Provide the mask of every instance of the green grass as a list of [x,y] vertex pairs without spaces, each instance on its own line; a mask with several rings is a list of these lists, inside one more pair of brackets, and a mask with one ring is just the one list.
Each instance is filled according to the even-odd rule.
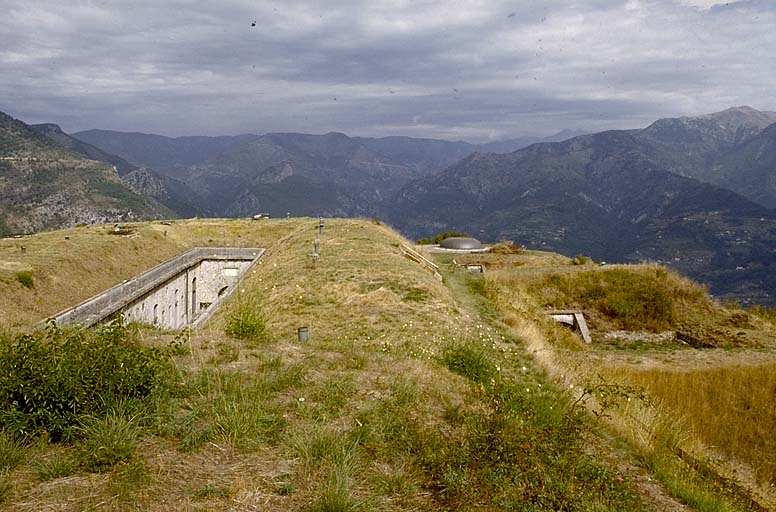
[[646,457],[647,466],[665,486],[668,491],[694,510],[701,512],[731,512],[748,508],[745,504],[725,496],[724,490],[714,485],[711,481],[704,478],[677,459],[674,453],[663,450],[657,450]]
[[198,489],[194,492],[194,497],[198,499],[223,498],[222,499],[230,497],[230,493],[229,489],[213,484],[207,484],[202,487]]
[[[115,253],[146,255],[132,242],[137,239],[154,259],[198,242],[268,246],[267,253],[204,328],[191,333],[181,351],[175,333],[137,327],[121,333],[55,335],[87,345],[94,335],[115,341],[127,354],[139,346],[159,354],[175,371],[159,373],[164,386],[117,406],[117,397],[101,400],[82,427],[55,446],[42,442],[32,471],[15,471],[8,480],[24,489],[24,500],[38,510],[68,502],[83,507],[221,510],[239,506],[277,510],[523,510],[530,505],[535,510],[635,510],[647,508],[628,477],[600,455],[594,420],[572,405],[572,397],[535,366],[521,341],[507,334],[492,299],[493,282],[451,270],[442,282],[400,253],[403,240],[385,226],[361,220],[330,220],[325,225],[320,259],[313,265],[309,257],[311,241],[317,234],[315,218],[258,222],[216,220],[175,222],[170,226],[134,225],[134,238],[102,235],[88,226],[71,232],[100,258],[112,280],[128,272],[113,261]],[[53,288],[53,278],[32,255],[48,250],[64,280],[83,272],[81,244],[55,255],[60,233],[45,243],[35,237],[20,263],[35,269],[37,291],[52,290],[62,302],[68,297]],[[260,315],[261,339],[238,335],[228,326],[251,325],[254,313]],[[123,370],[103,374],[103,385],[138,382],[139,378],[121,377]],[[72,366],[110,360],[97,349]],[[298,326],[310,326],[310,341],[301,345],[295,337]],[[530,261],[532,253],[520,251],[496,256]],[[40,333],[46,351],[53,359],[61,351]],[[64,486],[41,483],[65,475],[75,476]],[[112,368],[130,367],[129,376],[138,368],[118,358]],[[0,255],[19,253],[0,245]],[[12,346],[19,337],[14,333],[4,346]],[[74,454],[78,469],[69,464],[69,454]],[[0,303],[0,311],[15,311],[13,307]],[[36,305],[38,312],[54,306]]]
[[496,377],[497,373],[495,365],[491,362],[484,348],[475,344],[474,343],[460,343],[452,344],[444,348],[442,359],[447,368],[454,372],[467,378],[478,384],[490,384],[490,381]]
[[35,287],[33,275],[30,271],[21,271],[16,273],[15,277],[16,281],[26,288],[30,289]]
[[12,471],[24,460],[30,449],[20,441],[16,435],[4,429],[0,430],[0,473]]
[[47,481],[58,478],[72,475],[80,469],[80,462],[77,456],[69,451],[54,453],[52,456],[44,460],[39,460],[34,463],[34,468],[37,478],[41,481]]
[[129,416],[125,410],[112,410],[101,417],[84,418],[79,429],[79,437],[80,465],[85,471],[100,472],[108,470],[120,462],[126,462],[132,459],[135,455],[140,434],[138,417],[134,416]]
[[258,342],[266,340],[266,325],[258,305],[252,303],[247,301],[241,301],[230,313],[228,317],[225,332],[227,335],[237,339]]

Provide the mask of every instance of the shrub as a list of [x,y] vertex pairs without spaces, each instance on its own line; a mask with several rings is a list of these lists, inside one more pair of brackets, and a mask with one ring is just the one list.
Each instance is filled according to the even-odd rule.
[[17,272],[15,276],[17,281],[23,286],[30,289],[34,287],[34,280],[32,272],[28,271],[21,271]]
[[619,268],[585,271],[572,274],[550,274],[531,286],[529,290],[540,296],[545,306],[560,308],[579,307],[590,310],[596,310],[623,329],[644,329],[656,331],[670,328],[674,320],[674,297],[678,292],[668,285],[665,278],[665,270],[659,269],[653,273],[637,272]]
[[525,252],[525,247],[517,244],[510,240],[503,240],[494,245],[490,248],[489,252],[493,254],[500,254],[504,255],[515,254],[520,254]]
[[16,436],[29,437],[46,432],[53,441],[75,437],[74,426],[79,423],[79,418],[86,415],[101,417],[114,404],[125,399],[141,406],[149,403],[152,395],[172,391],[175,374],[168,350],[142,346],[130,339],[124,324],[120,320],[97,331],[61,329],[51,323],[44,332],[22,335],[12,340],[0,340],[0,426]]
[[582,254],[577,254],[577,255],[573,257],[570,261],[571,266],[572,265],[585,265],[590,259],[586,256]]
[[253,341],[263,341],[266,337],[265,333],[266,327],[265,322],[260,312],[256,306],[248,302],[240,302],[228,317],[225,329],[225,334],[234,338]]

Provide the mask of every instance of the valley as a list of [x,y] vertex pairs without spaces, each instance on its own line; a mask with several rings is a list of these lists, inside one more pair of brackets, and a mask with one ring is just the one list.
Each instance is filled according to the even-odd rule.
[[[776,305],[776,246],[776,212],[773,208],[773,165],[776,145],[771,144],[776,113],[740,107],[702,116],[660,119],[643,129],[609,131],[557,140],[574,133],[565,132],[542,141],[524,139],[498,145],[396,137],[375,138],[353,137],[333,132],[322,135],[282,133],[212,137],[170,137],[89,129],[69,136],[50,123],[31,127],[55,146],[111,165],[123,198],[141,196],[157,205],[154,215],[250,217],[260,212],[274,216],[370,217],[385,220],[410,237],[418,238],[445,231],[464,231],[489,241],[509,239],[533,249],[545,249],[612,262],[658,262],[705,283],[714,295],[747,304]],[[138,212],[86,217],[63,204],[63,196],[51,190],[37,194],[51,199],[36,210],[49,217],[48,225],[62,225],[67,215],[74,215],[68,225],[86,222],[148,218],[151,213],[134,206]],[[6,232],[19,232],[10,208],[4,221]],[[73,166],[73,157],[49,162],[45,165]],[[2,158],[37,158],[3,153]],[[120,194],[111,188],[107,196]]]

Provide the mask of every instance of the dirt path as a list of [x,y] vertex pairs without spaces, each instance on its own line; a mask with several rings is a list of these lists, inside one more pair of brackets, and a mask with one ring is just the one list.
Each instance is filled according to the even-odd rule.
[[[448,270],[442,269],[446,277],[446,282],[461,309],[477,322],[487,324],[496,329],[507,329],[517,338],[523,341],[526,350],[539,366],[544,369],[552,380],[573,389],[581,389],[581,376],[568,366],[571,361],[564,362],[536,324],[526,318],[520,318],[515,325],[509,326],[503,323],[499,315],[483,314],[483,307],[488,301],[484,298],[473,294],[466,288],[465,279]],[[637,463],[635,454],[610,432],[601,429],[591,441],[621,476],[633,482],[636,490],[655,511],[690,511],[691,509],[671,496],[656,479],[652,478],[646,469]]]

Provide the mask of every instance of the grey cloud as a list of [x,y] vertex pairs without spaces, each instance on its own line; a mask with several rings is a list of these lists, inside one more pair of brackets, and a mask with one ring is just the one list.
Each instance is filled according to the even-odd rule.
[[0,109],[30,122],[53,121],[72,131],[94,127],[162,133],[170,135],[284,131],[325,132],[334,130],[356,135],[398,134],[479,140],[558,131],[563,128],[594,129],[642,126],[660,116],[697,114],[742,104],[774,110],[773,71],[762,64],[776,45],[776,13],[769,2],[750,0],[715,6],[704,0],[598,0],[525,2],[471,1],[425,2],[315,2],[300,0],[277,2],[230,1],[209,3],[185,1],[99,4],[75,2],[65,10],[56,3],[3,0],[8,14],[0,19]]

